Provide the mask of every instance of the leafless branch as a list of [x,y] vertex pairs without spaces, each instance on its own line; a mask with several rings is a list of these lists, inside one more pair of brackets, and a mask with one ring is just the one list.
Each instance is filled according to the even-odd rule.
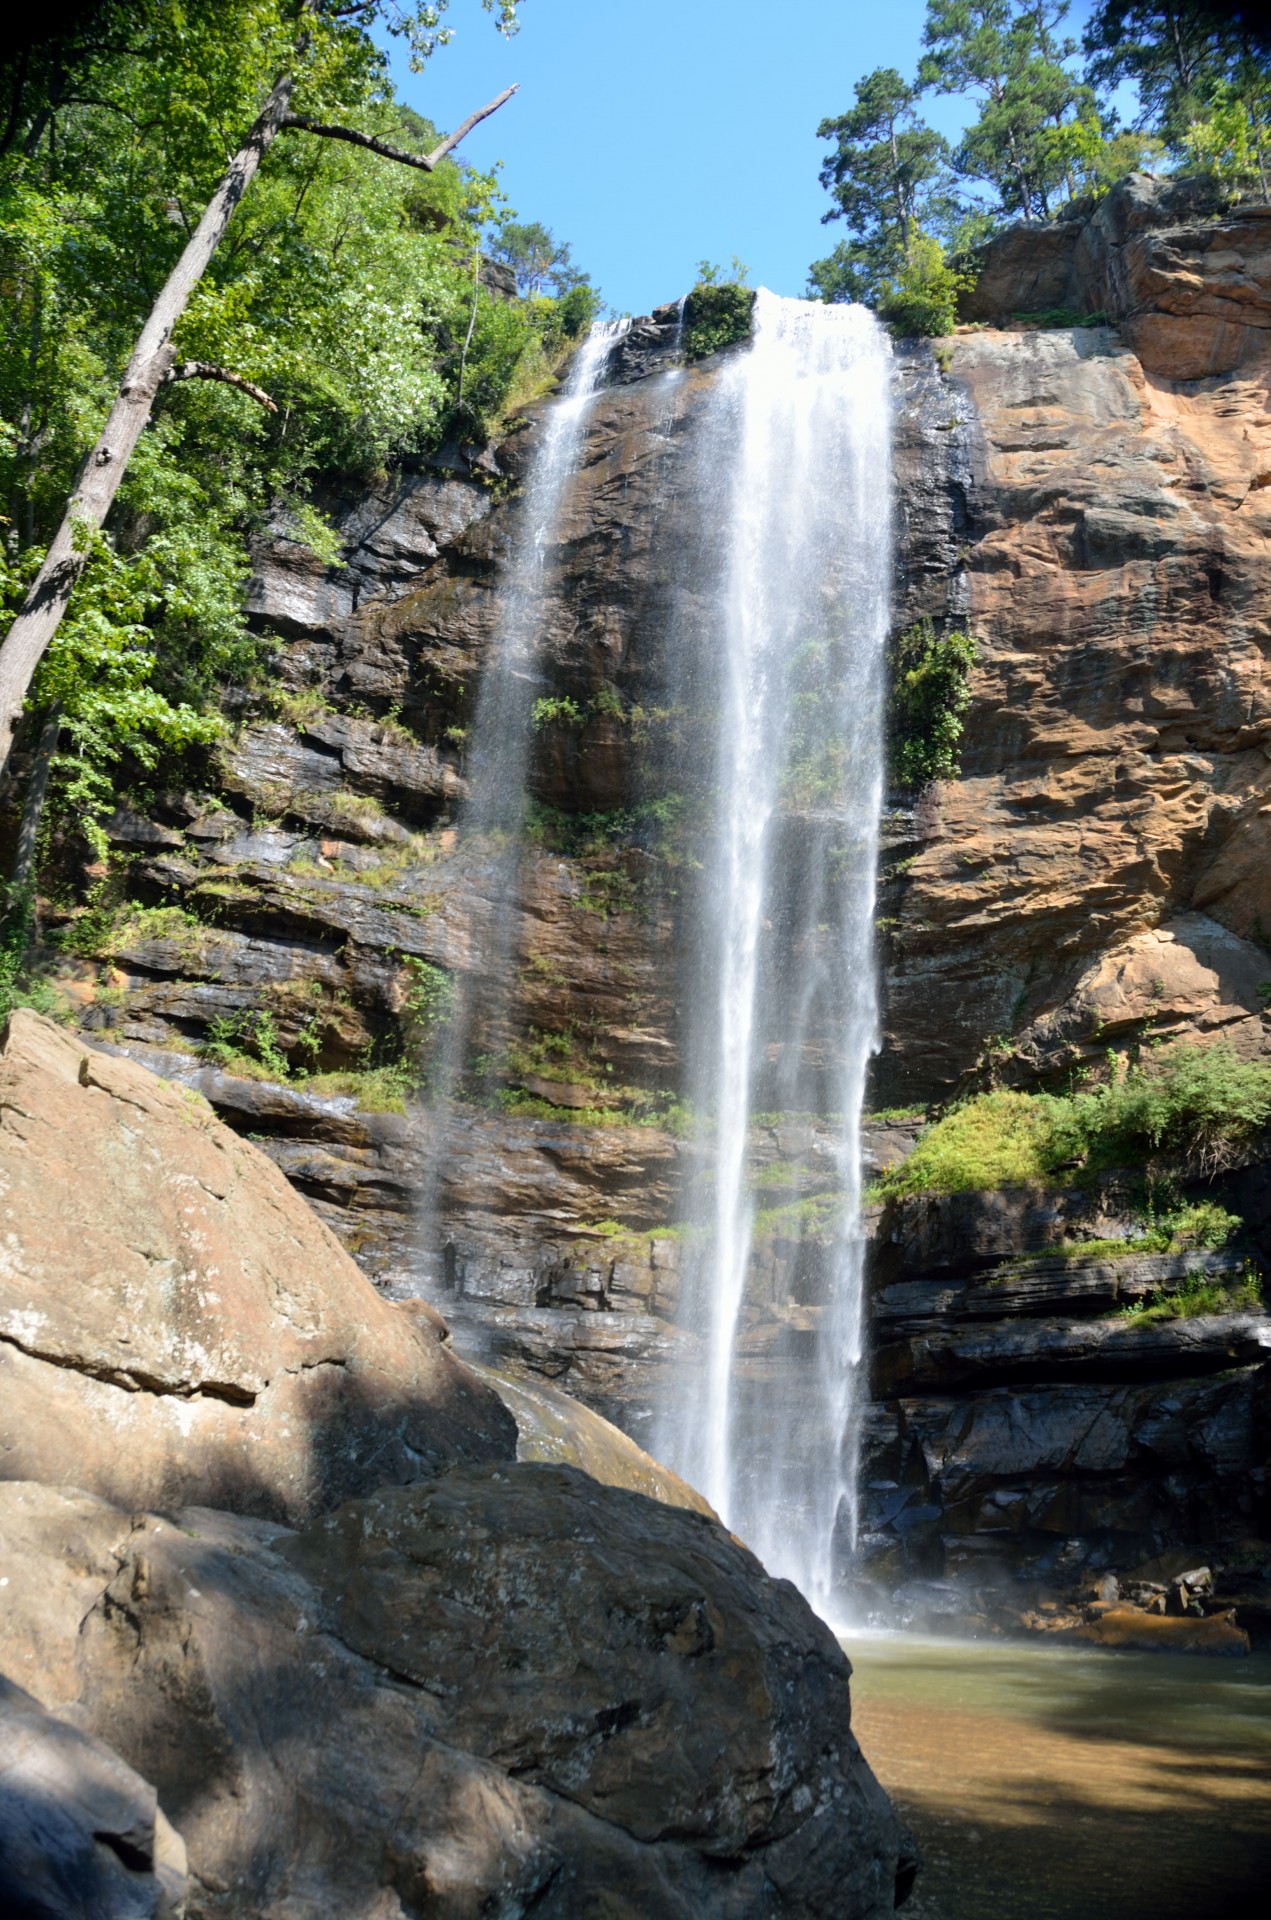
[[424,156],[412,154],[371,136],[352,129],[315,122],[304,116],[288,113],[283,123],[284,128],[307,132],[316,136],[344,141],[356,145],[401,164],[431,172],[467,135],[473,128],[500,108],[519,88],[514,84],[466,119],[456,131],[446,136],[432,152]]
[[172,367],[160,384],[165,385],[184,380],[203,379],[218,381],[242,391],[268,411],[278,413],[277,405],[264,390],[236,373],[214,364],[191,360]]

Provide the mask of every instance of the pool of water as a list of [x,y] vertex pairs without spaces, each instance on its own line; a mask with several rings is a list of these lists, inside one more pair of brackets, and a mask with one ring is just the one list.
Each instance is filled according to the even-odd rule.
[[1271,1654],[1233,1660],[850,1634],[842,1641],[853,1663],[853,1725],[866,1757],[919,1839],[925,1863],[905,1912],[908,1920],[1218,1920],[1271,1913]]

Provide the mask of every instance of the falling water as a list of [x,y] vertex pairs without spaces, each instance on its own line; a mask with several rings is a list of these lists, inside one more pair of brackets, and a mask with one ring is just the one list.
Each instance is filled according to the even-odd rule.
[[579,350],[562,394],[550,407],[522,496],[512,559],[500,597],[499,622],[478,695],[468,775],[468,794],[459,823],[465,842],[480,840],[483,851],[478,890],[485,909],[467,944],[481,965],[457,979],[457,997],[430,1072],[430,1139],[436,1144],[424,1172],[418,1210],[420,1264],[425,1272],[443,1267],[438,1226],[438,1192],[448,1136],[447,1116],[477,1030],[497,1027],[511,979],[534,698],[541,688],[539,648],[552,556],[569,485],[581,454],[589,405],[602,381],[609,352],[631,323],[625,319],[594,324]]
[[[718,547],[717,825],[703,887],[701,976],[709,1003],[697,1011],[692,1095],[713,1139],[714,1191],[703,1177],[690,1217],[688,1311],[706,1356],[700,1390],[684,1393],[663,1439],[677,1466],[699,1484],[730,1525],[824,1609],[832,1607],[834,1549],[854,1546],[862,1317],[859,1131],[865,1072],[877,1039],[872,920],[882,769],[881,684],[890,563],[889,350],[885,336],[866,310],[781,299],[759,292],[753,346],[719,373],[705,425],[701,511]],[[801,1298],[756,1299],[752,1123],[759,1110],[786,1116],[778,1131],[795,1160],[829,1138],[834,1197],[794,1211],[785,1236],[805,1243],[787,1260]]]

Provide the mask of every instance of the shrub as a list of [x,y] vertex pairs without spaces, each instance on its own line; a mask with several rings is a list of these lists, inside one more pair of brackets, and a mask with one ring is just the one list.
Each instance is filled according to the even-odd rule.
[[682,344],[686,360],[696,360],[747,340],[752,332],[755,295],[753,290],[735,282],[716,285],[699,282],[689,295],[685,305]]
[[974,638],[956,629],[940,637],[929,619],[924,619],[895,638],[889,650],[889,723],[891,767],[898,785],[914,790],[939,779],[955,778],[959,770],[959,748],[966,711],[970,703],[969,676],[977,655]]
[[1114,1060],[1107,1082],[1053,1104],[1055,1147],[1060,1157],[1080,1154],[1091,1166],[1115,1166],[1165,1153],[1178,1155],[1199,1173],[1211,1174],[1232,1162],[1239,1150],[1271,1121],[1271,1068],[1240,1060],[1226,1041],[1204,1047],[1181,1044],[1153,1053],[1124,1069]]
[[[928,1191],[953,1192],[1031,1183],[1054,1184],[1081,1167],[1091,1171],[1137,1165],[1168,1154],[1195,1173],[1211,1175],[1226,1165],[1271,1121],[1271,1068],[1240,1061],[1226,1042],[1204,1047],[1179,1043],[1126,1068],[1114,1060],[1105,1083],[1064,1097],[999,1091],[980,1095],[949,1111],[920,1137],[909,1159],[878,1182],[883,1197]],[[1206,1203],[1165,1218],[1173,1241],[1202,1246],[1222,1245],[1235,1220],[1224,1209]]]
[[919,232],[912,238],[905,260],[894,278],[883,281],[878,302],[878,312],[898,338],[939,337],[951,334],[956,323],[958,294],[972,287],[974,276],[947,264],[939,241],[933,236]]

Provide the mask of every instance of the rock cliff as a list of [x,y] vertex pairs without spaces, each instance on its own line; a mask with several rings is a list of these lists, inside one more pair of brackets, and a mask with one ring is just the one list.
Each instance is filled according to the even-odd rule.
[[[492,453],[325,500],[343,530],[345,565],[326,569],[279,527],[260,547],[251,607],[277,646],[273,709],[249,708],[218,770],[110,823],[136,898],[88,938],[69,990],[88,1031],[199,1092],[268,1154],[385,1289],[435,1288],[464,1345],[522,1378],[555,1380],[640,1438],[690,1348],[677,1324],[677,1197],[697,1162],[677,1120],[681,1059],[703,684],[691,671],[698,589],[685,457],[715,365],[678,366],[676,313],[663,309],[615,344],[545,580],[541,715],[530,754],[532,830],[513,903],[498,899],[490,850],[455,835],[475,708],[538,415]],[[1143,1038],[1229,1039],[1243,1057],[1271,1057],[1268,622],[1262,579],[1271,524],[1271,212],[1221,209],[1191,187],[1138,177],[1058,226],[1012,230],[987,250],[967,322],[948,343],[896,347],[896,627],[963,625],[978,643],[959,777],[889,805],[879,905],[886,1017],[866,1153],[874,1168],[905,1151],[919,1110],[986,1081],[1042,1087]],[[881,1579],[1002,1560],[1042,1575],[1143,1557],[1198,1531],[1265,1532],[1266,1396],[1259,1320],[1179,1323],[1133,1340],[1098,1315],[1184,1277],[1071,1258],[1019,1267],[1018,1256],[1071,1241],[1062,1205],[1043,1229],[1023,1225],[1027,1195],[995,1244],[991,1196],[961,1222],[971,1248],[954,1280],[909,1221],[878,1222],[871,1526]],[[819,1252],[806,1221],[833,1194],[833,1154],[815,1121],[767,1115],[753,1145],[761,1208],[743,1364],[763,1367],[773,1328],[812,1324]],[[419,988],[442,976],[487,1008],[437,1176],[442,1235],[422,1246],[414,1209],[435,1161],[425,1108],[386,1111],[369,1078],[299,1080],[294,1068],[347,1072],[436,1041]],[[1263,1176],[1250,1167],[1236,1197],[1248,1229],[1229,1265],[1269,1253]],[[506,996],[482,976],[489,952],[513,954]],[[1065,1201],[1073,1221],[1099,1217],[1100,1196]]]

